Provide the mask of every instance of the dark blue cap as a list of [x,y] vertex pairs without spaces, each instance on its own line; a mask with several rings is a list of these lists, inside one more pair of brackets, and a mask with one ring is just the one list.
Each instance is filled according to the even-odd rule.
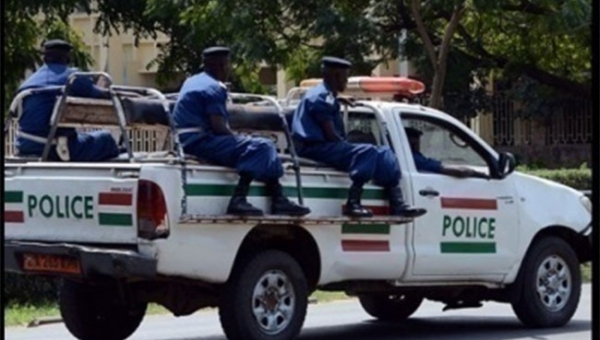
[[71,44],[66,41],[59,39],[54,39],[43,42],[43,46],[44,50],[60,49],[61,50],[70,50],[74,47]]
[[334,57],[327,56],[322,58],[322,65],[326,67],[331,67],[344,68],[346,69],[351,67],[352,66],[351,62],[347,61],[347,60],[335,57]]
[[230,50],[228,47],[218,46],[214,46],[212,47],[206,48],[202,53],[203,58],[209,58],[214,57],[227,56],[230,54]]

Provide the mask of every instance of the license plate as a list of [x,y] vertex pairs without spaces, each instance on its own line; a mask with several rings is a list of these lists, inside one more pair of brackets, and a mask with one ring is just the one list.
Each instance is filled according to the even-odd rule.
[[81,268],[78,260],[70,257],[56,255],[34,254],[23,254],[23,267],[25,271],[46,272],[72,274],[81,274]]

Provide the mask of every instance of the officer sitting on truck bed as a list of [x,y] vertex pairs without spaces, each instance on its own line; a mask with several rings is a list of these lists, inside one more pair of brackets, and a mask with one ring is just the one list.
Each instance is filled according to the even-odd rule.
[[249,204],[246,199],[252,179],[265,182],[272,199],[271,204],[272,214],[280,215],[303,216],[311,211],[307,208],[293,203],[284,196],[279,179],[283,174],[283,169],[274,144],[268,139],[234,135],[229,128],[229,114],[226,107],[227,89],[223,83],[228,77],[230,69],[229,58],[230,50],[225,47],[212,47],[203,51],[204,72],[189,77],[182,86],[173,114],[179,137],[185,152],[219,165],[233,167],[238,171],[240,178],[227,209],[227,214],[240,215],[262,215],[263,211]]
[[343,214],[355,217],[372,217],[372,212],[362,206],[360,201],[364,184],[373,179],[376,184],[384,187],[390,203],[391,213],[398,216],[415,217],[423,215],[426,211],[419,208],[414,208],[405,203],[399,183],[401,176],[399,165],[395,156],[389,147],[366,144],[356,144],[345,141],[346,137],[340,111],[339,99],[346,100],[338,97],[338,93],[344,91],[347,84],[350,62],[338,58],[326,57],[322,59],[323,82],[306,92],[294,114],[292,126],[293,136],[297,144],[299,155],[331,166],[339,170],[348,172],[353,183],[349,190],[347,202]]
[[470,177],[488,178],[490,176],[467,167],[450,167],[446,166],[441,162],[435,159],[429,158],[423,155],[420,151],[420,138],[423,134],[420,130],[410,127],[406,127],[405,130],[409,143],[415,164],[416,167],[419,172],[427,172],[447,175],[461,178]]
[[[17,135],[16,145],[19,156],[42,156],[50,129],[49,123],[54,107],[58,93],[45,92],[34,94],[25,98]],[[108,131],[96,131],[89,133],[77,133],[73,128],[61,128],[57,130],[57,138],[53,144],[59,143],[59,148],[54,144],[50,150],[49,161],[102,161],[118,156],[119,150],[116,142]],[[63,86],[67,84],[69,76],[78,70],[68,67],[72,45],[62,40],[49,40],[43,46],[43,58],[44,64],[19,87],[18,93],[28,89],[52,86]],[[71,86],[69,95],[78,97],[97,98],[110,98],[108,90],[96,87],[90,77],[79,77]]]

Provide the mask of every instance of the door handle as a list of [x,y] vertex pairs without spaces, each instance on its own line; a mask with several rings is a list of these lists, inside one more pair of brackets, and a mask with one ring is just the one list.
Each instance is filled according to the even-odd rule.
[[423,189],[425,190],[420,190],[419,193],[422,196],[439,196],[439,192],[432,189]]

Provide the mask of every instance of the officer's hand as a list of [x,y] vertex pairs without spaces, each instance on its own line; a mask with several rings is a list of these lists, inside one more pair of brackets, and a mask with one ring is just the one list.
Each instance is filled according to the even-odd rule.
[[482,172],[477,171],[472,169],[468,169],[470,170],[470,177],[480,178],[485,179],[489,179],[489,175]]
[[357,106],[355,104],[356,98],[349,96],[344,96],[338,95],[339,96],[337,98],[340,103],[353,107]]

